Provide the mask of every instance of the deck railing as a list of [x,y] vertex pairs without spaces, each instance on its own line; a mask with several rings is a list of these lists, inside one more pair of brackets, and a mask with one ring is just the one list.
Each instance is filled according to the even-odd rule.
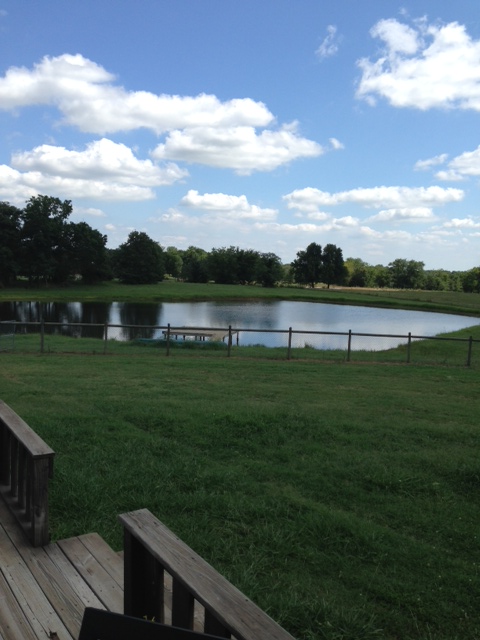
[[171,625],[193,630],[195,601],[204,607],[203,632],[219,637],[227,638],[234,637],[238,640],[293,640],[292,636],[280,626],[175,535],[145,508],[118,516],[124,528],[124,568],[125,572],[124,589],[125,598],[124,613],[131,616],[165,622],[165,571],[172,577],[172,602]]
[[0,493],[28,537],[33,546],[41,546],[47,544],[49,540],[48,502],[48,480],[53,474],[53,463],[54,451],[4,402],[0,400]]

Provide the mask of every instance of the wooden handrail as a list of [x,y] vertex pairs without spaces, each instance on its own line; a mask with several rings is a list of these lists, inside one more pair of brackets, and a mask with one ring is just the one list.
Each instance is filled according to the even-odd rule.
[[0,400],[0,493],[13,514],[24,530],[33,546],[41,546],[49,543],[48,500],[48,480],[53,476],[53,463],[54,451],[4,402]]
[[170,574],[173,580],[172,603],[172,625],[193,630],[194,602],[198,601],[205,609],[204,633],[226,638],[233,636],[238,640],[293,640],[292,636],[273,620],[174,534],[146,508],[120,515],[119,519],[124,528],[124,596],[125,600],[124,613],[133,616],[164,621],[164,571]]

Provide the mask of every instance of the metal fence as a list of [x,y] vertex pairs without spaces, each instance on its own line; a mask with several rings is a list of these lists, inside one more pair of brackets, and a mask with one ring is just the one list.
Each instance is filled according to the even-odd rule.
[[319,359],[349,362],[425,363],[464,366],[472,366],[477,351],[475,347],[480,341],[471,337],[423,336],[410,333],[402,334],[358,333],[351,330],[344,332],[297,330],[291,327],[282,330],[245,328],[232,326],[224,327],[181,327],[168,325],[142,325],[8,321],[0,333],[0,351],[15,351],[21,353],[65,353],[119,355],[152,353],[152,349],[157,349],[158,354],[169,356],[217,354],[229,356],[258,356],[258,347],[268,345],[261,357],[292,359]]

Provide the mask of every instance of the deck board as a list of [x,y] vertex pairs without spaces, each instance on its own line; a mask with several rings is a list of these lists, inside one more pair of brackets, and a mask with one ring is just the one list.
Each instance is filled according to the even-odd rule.
[[57,544],[67,557],[84,580],[91,588],[103,604],[105,608],[111,611],[119,613],[123,612],[123,590],[121,586],[97,560],[85,545],[80,537],[59,541]]
[[57,640],[75,640],[78,636],[85,606],[104,608],[117,612],[123,612],[123,558],[116,553],[96,534],[89,534],[36,548],[32,547],[23,532],[13,518],[4,503],[0,499],[0,640],[33,640],[53,638]]

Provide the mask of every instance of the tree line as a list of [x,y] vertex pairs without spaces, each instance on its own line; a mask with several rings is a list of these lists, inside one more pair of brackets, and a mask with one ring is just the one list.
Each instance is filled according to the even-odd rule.
[[293,263],[284,264],[276,254],[235,247],[214,248],[209,252],[193,245],[184,250],[170,246],[165,248],[142,232],[132,231],[127,240],[116,249],[106,248],[107,237],[84,222],[76,223],[69,221],[72,210],[71,201],[38,194],[29,199],[22,210],[6,202],[0,202],[0,286],[12,286],[21,278],[33,284],[63,284],[77,279],[89,284],[115,278],[125,284],[144,284],[160,282],[167,276],[190,282],[202,283],[211,281],[223,284],[259,284],[266,287],[297,284],[304,286],[335,285],[358,287],[441,290],[480,292],[480,266],[465,272],[452,272],[445,270],[425,270],[423,261],[396,259],[387,266],[369,264],[358,258],[343,258],[342,249],[332,244],[320,245],[313,242],[297,253]]

